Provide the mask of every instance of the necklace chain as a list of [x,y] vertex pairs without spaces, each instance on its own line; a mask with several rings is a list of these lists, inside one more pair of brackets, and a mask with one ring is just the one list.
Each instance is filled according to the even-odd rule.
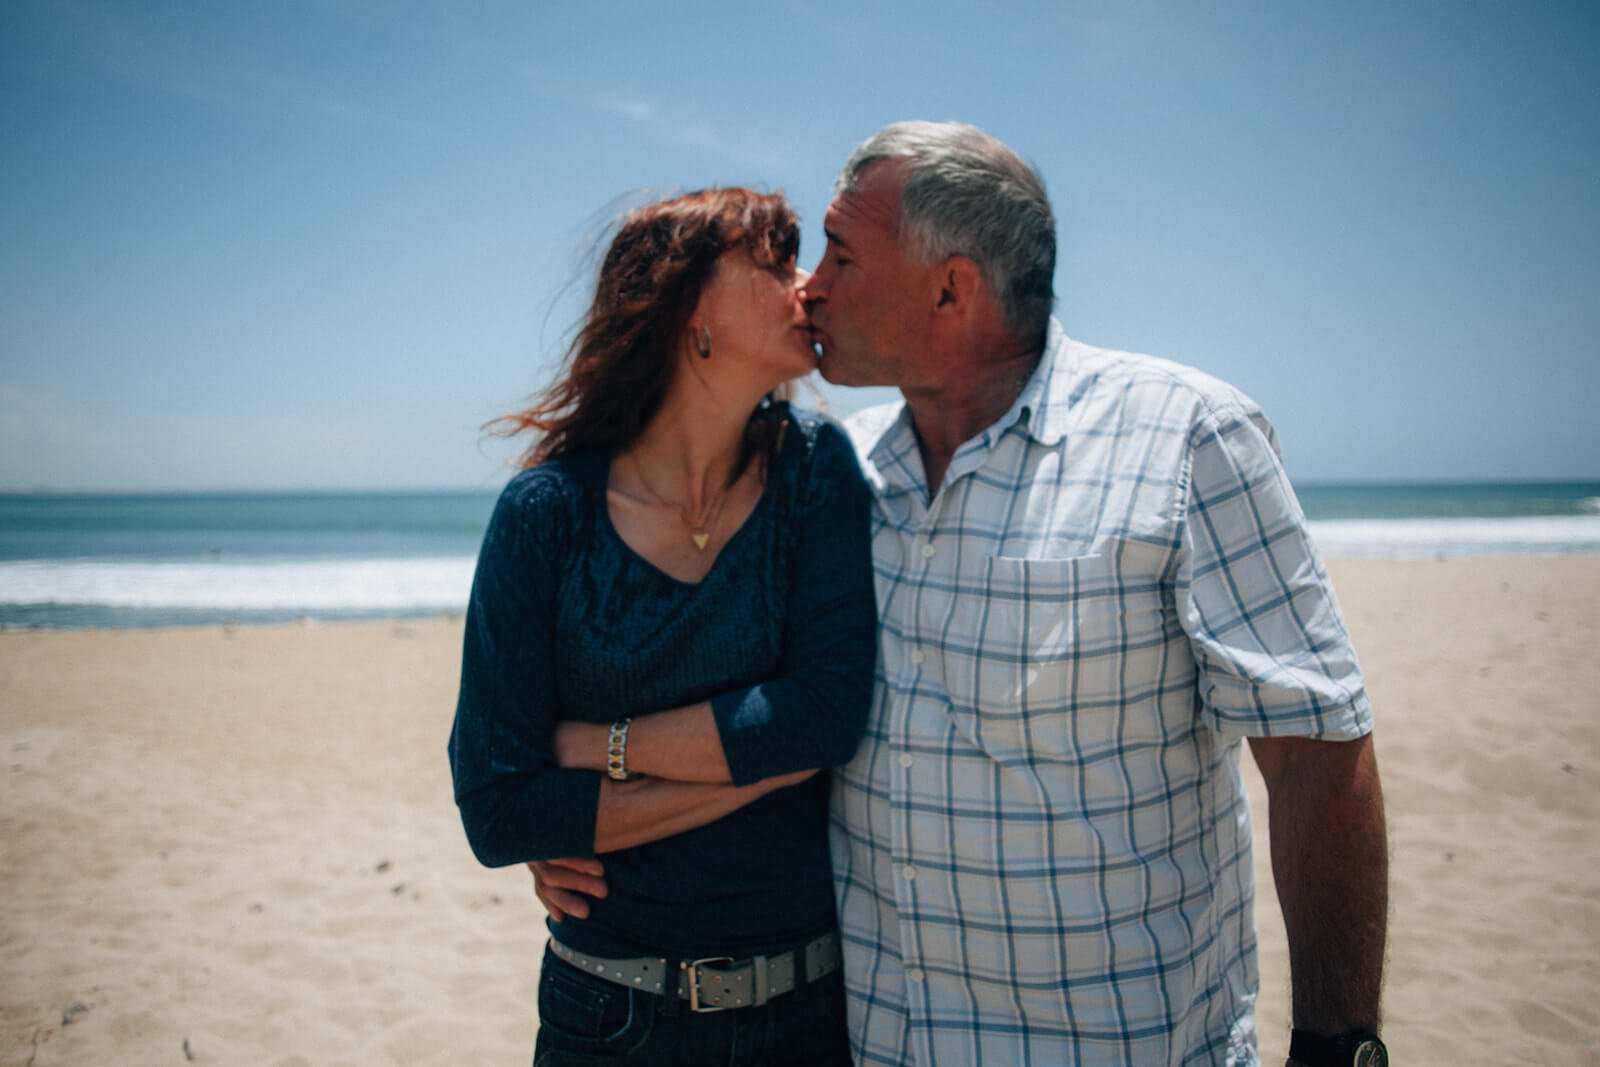
[[631,453],[630,458],[640,485],[658,505],[671,507],[689,530],[691,539],[698,551],[705,551],[723,510],[729,491],[725,488],[702,513],[698,522],[691,518],[684,505],[666,498],[653,487],[645,475],[636,453]]

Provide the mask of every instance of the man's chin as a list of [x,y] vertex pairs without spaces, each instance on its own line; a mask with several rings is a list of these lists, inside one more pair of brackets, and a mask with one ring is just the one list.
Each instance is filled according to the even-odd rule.
[[849,385],[848,381],[844,380],[840,373],[841,368],[831,361],[825,358],[819,362],[818,372],[825,381],[837,385]]
[[858,387],[879,384],[871,381],[857,371],[853,371],[850,366],[837,360],[824,357],[819,363],[819,372],[825,381],[831,384],[849,387]]

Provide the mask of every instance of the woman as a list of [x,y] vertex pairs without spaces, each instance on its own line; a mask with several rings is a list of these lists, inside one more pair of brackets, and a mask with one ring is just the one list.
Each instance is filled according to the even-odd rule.
[[848,443],[835,427],[769,399],[779,385],[816,367],[800,291],[797,221],[781,197],[728,188],[701,192],[649,206],[627,217],[610,247],[565,377],[512,424],[542,435],[501,497],[484,540],[467,619],[460,698],[450,749],[457,801],[475,854],[488,866],[602,853],[609,894],[592,902],[588,918],[552,922],[541,976],[536,1063],[849,1063],[826,833],[826,777],[811,774],[849,759],[865,726],[875,646],[866,491]]

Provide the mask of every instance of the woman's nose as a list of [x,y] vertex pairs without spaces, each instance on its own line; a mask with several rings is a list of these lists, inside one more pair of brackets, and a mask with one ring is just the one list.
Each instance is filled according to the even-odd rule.
[[820,276],[803,269],[798,269],[799,284],[797,290],[799,296],[802,302],[808,305],[821,296]]

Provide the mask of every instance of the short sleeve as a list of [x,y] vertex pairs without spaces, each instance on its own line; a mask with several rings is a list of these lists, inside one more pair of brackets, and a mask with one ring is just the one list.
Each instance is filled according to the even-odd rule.
[[1259,412],[1240,404],[1205,410],[1190,437],[1188,480],[1175,592],[1180,622],[1188,635],[1198,667],[1202,714],[1212,729],[1229,736],[1302,736],[1332,740],[1351,740],[1371,731],[1371,710],[1356,657],[1324,567],[1307,530],[1302,511],[1279,460],[1271,428]]

